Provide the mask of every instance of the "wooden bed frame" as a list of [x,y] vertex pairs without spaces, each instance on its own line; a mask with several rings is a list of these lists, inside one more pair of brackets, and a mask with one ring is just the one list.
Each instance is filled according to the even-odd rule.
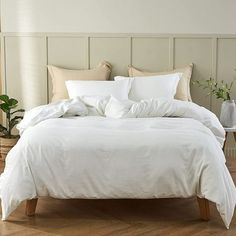
[[[210,213],[209,202],[207,199],[197,197],[198,204],[199,206],[200,214],[200,218],[205,221],[209,221],[210,217]],[[35,214],[37,204],[38,200],[39,199],[33,199],[31,200],[27,200],[26,205],[25,214],[30,217],[34,216]]]

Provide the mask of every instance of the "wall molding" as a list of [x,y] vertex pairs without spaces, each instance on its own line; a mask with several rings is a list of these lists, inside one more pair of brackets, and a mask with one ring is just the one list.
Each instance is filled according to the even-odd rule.
[[73,32],[69,33],[57,32],[1,32],[0,35],[2,37],[6,36],[10,37],[11,36],[17,37],[18,36],[24,36],[45,37],[45,36],[52,37],[58,37],[58,36],[62,37],[66,36],[67,37],[116,37],[151,37],[168,38],[172,37],[173,38],[214,38],[229,39],[236,38],[236,34],[176,34],[172,33],[170,34],[150,33],[81,33]]
[[2,37],[1,40],[1,85],[2,93],[5,93],[6,91],[6,62],[5,64],[6,58],[5,42],[5,37]]

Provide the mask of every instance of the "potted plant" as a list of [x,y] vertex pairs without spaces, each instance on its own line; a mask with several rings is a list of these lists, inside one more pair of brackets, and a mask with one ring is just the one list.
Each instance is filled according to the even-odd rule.
[[198,85],[198,86],[208,90],[208,95],[213,95],[218,99],[222,99],[223,101],[221,108],[220,119],[220,121],[224,127],[233,127],[236,123],[236,109],[234,100],[231,99],[232,88],[234,83],[236,79],[232,80],[230,83],[226,83],[222,80],[223,81],[218,82],[211,78],[207,80],[198,81],[198,80],[193,82],[193,83]]
[[17,142],[19,138],[19,135],[15,135],[11,133],[13,129],[19,122],[23,117],[24,116],[18,116],[17,113],[25,111],[22,109],[15,110],[18,104],[17,100],[13,98],[9,98],[9,96],[5,95],[0,95],[0,102],[1,100],[0,109],[5,113],[6,117],[6,127],[0,124],[0,134],[1,132],[0,141],[0,150],[1,158],[4,162],[7,154],[11,149]]

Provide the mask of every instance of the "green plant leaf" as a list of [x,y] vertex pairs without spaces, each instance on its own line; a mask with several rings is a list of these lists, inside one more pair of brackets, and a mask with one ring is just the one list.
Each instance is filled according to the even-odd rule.
[[0,95],[0,100],[6,103],[8,103],[9,99],[10,98],[6,95]]
[[216,96],[217,99],[230,100],[231,96],[230,97],[231,90],[233,85],[236,80],[235,78],[230,84],[224,82],[224,80],[222,80],[218,82],[214,80],[214,79],[210,77],[210,79],[204,81],[200,80],[195,81],[195,84],[199,85],[197,86],[199,87],[205,89],[203,90],[208,90],[207,94]]
[[11,109],[13,109],[17,107],[17,105],[12,105],[8,107]]
[[6,113],[8,113],[10,110],[9,106],[5,103],[1,103],[3,104],[0,104],[0,108]]
[[16,99],[12,98],[11,99],[10,98],[8,102],[9,106],[15,106],[19,103],[18,102]]
[[232,89],[234,82],[235,84],[236,78],[231,82],[230,87],[230,91]]

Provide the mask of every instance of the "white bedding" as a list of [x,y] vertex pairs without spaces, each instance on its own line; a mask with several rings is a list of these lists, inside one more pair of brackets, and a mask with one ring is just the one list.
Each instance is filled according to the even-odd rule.
[[[2,219],[5,220],[18,205],[24,200],[42,196],[49,196],[57,198],[83,198],[87,199],[96,198],[104,199],[109,198],[145,198],[186,197],[197,196],[206,198],[215,203],[227,229],[232,218],[236,201],[236,192],[234,184],[226,166],[222,146],[224,139],[224,131],[215,115],[207,110],[192,103],[164,99],[144,101],[140,103],[134,103],[130,101],[118,101],[112,98],[101,100],[94,98],[71,99],[39,107],[27,112],[24,119],[18,127],[22,135],[20,140],[7,156],[6,167],[0,178],[0,193],[2,208]],[[97,110],[97,116],[87,116],[92,108]],[[73,117],[74,114],[82,116]],[[63,115],[67,117],[56,118]]]

